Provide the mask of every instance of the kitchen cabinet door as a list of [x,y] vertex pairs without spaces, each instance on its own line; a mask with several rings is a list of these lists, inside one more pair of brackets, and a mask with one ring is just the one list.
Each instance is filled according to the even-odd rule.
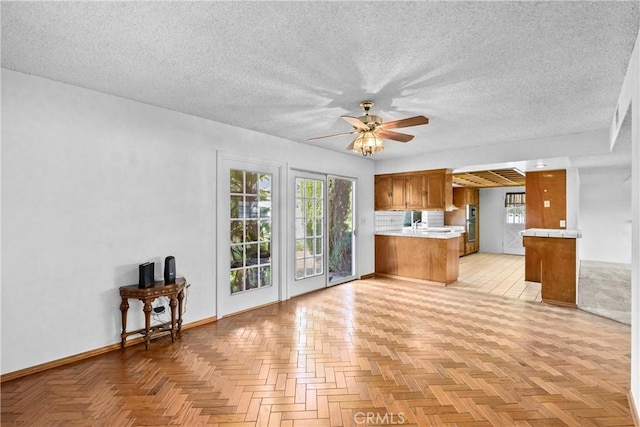
[[445,174],[439,173],[425,174],[426,190],[426,202],[424,207],[427,209],[436,209],[445,210]]
[[406,209],[417,210],[425,208],[426,191],[424,183],[424,175],[417,175],[413,176],[405,177],[405,193],[406,197],[405,202]]
[[390,178],[386,177],[375,177],[374,186],[375,197],[374,200],[375,210],[389,210],[391,205],[391,183]]
[[391,204],[390,208],[393,210],[401,210],[406,209],[406,181],[404,177],[392,177],[391,180]]

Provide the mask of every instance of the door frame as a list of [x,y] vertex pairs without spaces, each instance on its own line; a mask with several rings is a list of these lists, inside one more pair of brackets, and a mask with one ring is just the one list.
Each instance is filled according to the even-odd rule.
[[[215,241],[215,270],[216,283],[215,299],[216,317],[219,319],[225,316],[277,302],[285,299],[286,286],[282,286],[287,272],[286,249],[286,235],[287,211],[286,207],[287,195],[287,165],[278,161],[250,159],[245,155],[217,150],[216,169],[216,201],[215,210],[216,214]],[[257,170],[261,168],[272,168],[277,175],[278,183],[272,187],[272,191],[277,191],[276,205],[272,205],[272,209],[278,208],[277,219],[272,224],[271,256],[272,276],[272,286],[276,289],[275,298],[251,307],[242,307],[238,309],[225,310],[222,304],[225,293],[229,292],[229,248],[230,240],[228,234],[224,237],[222,231],[229,228],[224,226],[223,221],[227,221],[229,216],[228,211],[225,215],[220,209],[229,209],[229,189],[223,186],[230,180],[222,175],[230,169]]]

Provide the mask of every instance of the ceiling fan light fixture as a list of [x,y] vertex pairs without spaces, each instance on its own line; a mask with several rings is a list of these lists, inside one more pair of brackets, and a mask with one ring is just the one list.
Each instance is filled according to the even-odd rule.
[[384,150],[384,145],[383,140],[372,131],[366,131],[360,133],[356,138],[353,143],[353,151],[361,154],[364,156],[372,156]]

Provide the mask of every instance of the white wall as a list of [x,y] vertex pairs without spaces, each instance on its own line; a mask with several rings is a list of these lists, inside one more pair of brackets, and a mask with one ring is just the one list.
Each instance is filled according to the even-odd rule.
[[[373,162],[360,157],[337,153],[80,88],[2,69],[2,374],[120,342],[119,286],[137,283],[137,264],[155,260],[157,277],[162,275],[161,259],[170,254],[176,257],[177,270],[191,282],[185,323],[215,316],[216,204],[216,150],[243,154],[248,159],[270,159],[288,163],[289,167],[350,176],[358,179],[357,195],[359,222],[357,271],[361,274],[373,273]],[[130,328],[142,326],[142,312],[137,302],[131,301]]]
[[[640,32],[639,32],[620,93],[617,105],[619,109],[619,117],[624,118],[627,114],[627,109],[631,107],[631,142],[632,148],[631,163],[632,167],[631,190],[631,210],[632,214],[631,247],[632,270],[631,311],[631,375],[630,394],[635,405],[636,414],[640,414]],[[622,120],[616,123],[615,113],[612,117],[610,132],[610,144],[612,148],[618,143],[617,138],[621,128]]]
[[621,263],[631,263],[631,229],[632,223],[631,200],[631,166],[623,168],[598,168],[580,169],[580,200],[578,213],[580,227],[583,233],[582,239],[578,239],[581,260],[597,261]]
[[630,76],[632,91],[632,155],[632,215],[633,219],[632,230],[632,287],[631,368],[631,395],[635,405],[635,413],[640,417],[640,32],[632,55],[631,63],[627,76]]
[[505,194],[509,192],[525,192],[525,186],[519,186],[517,187],[484,188],[479,190],[480,202],[480,219],[479,224],[480,230],[480,252],[499,253],[503,253],[503,234],[505,217],[504,216],[504,210]]

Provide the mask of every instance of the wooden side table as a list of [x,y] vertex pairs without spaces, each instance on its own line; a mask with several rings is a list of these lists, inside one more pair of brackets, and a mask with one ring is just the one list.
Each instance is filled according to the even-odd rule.
[[[160,336],[171,334],[172,343],[181,330],[184,293],[186,281],[183,277],[177,277],[175,283],[165,285],[164,281],[156,281],[152,287],[142,289],[135,285],[123,286],[119,288],[122,301],[120,307],[122,315],[121,349],[125,348],[126,340],[129,335],[140,334],[144,337],[145,343],[145,349],[148,350],[151,339]],[[143,309],[145,316],[145,328],[134,331],[127,332],[127,314],[129,307],[128,299],[138,299],[144,304]],[[152,301],[159,297],[164,297],[170,298],[171,321],[167,322],[151,327],[150,320],[152,308]],[[178,315],[176,320],[176,306],[178,306]]]

